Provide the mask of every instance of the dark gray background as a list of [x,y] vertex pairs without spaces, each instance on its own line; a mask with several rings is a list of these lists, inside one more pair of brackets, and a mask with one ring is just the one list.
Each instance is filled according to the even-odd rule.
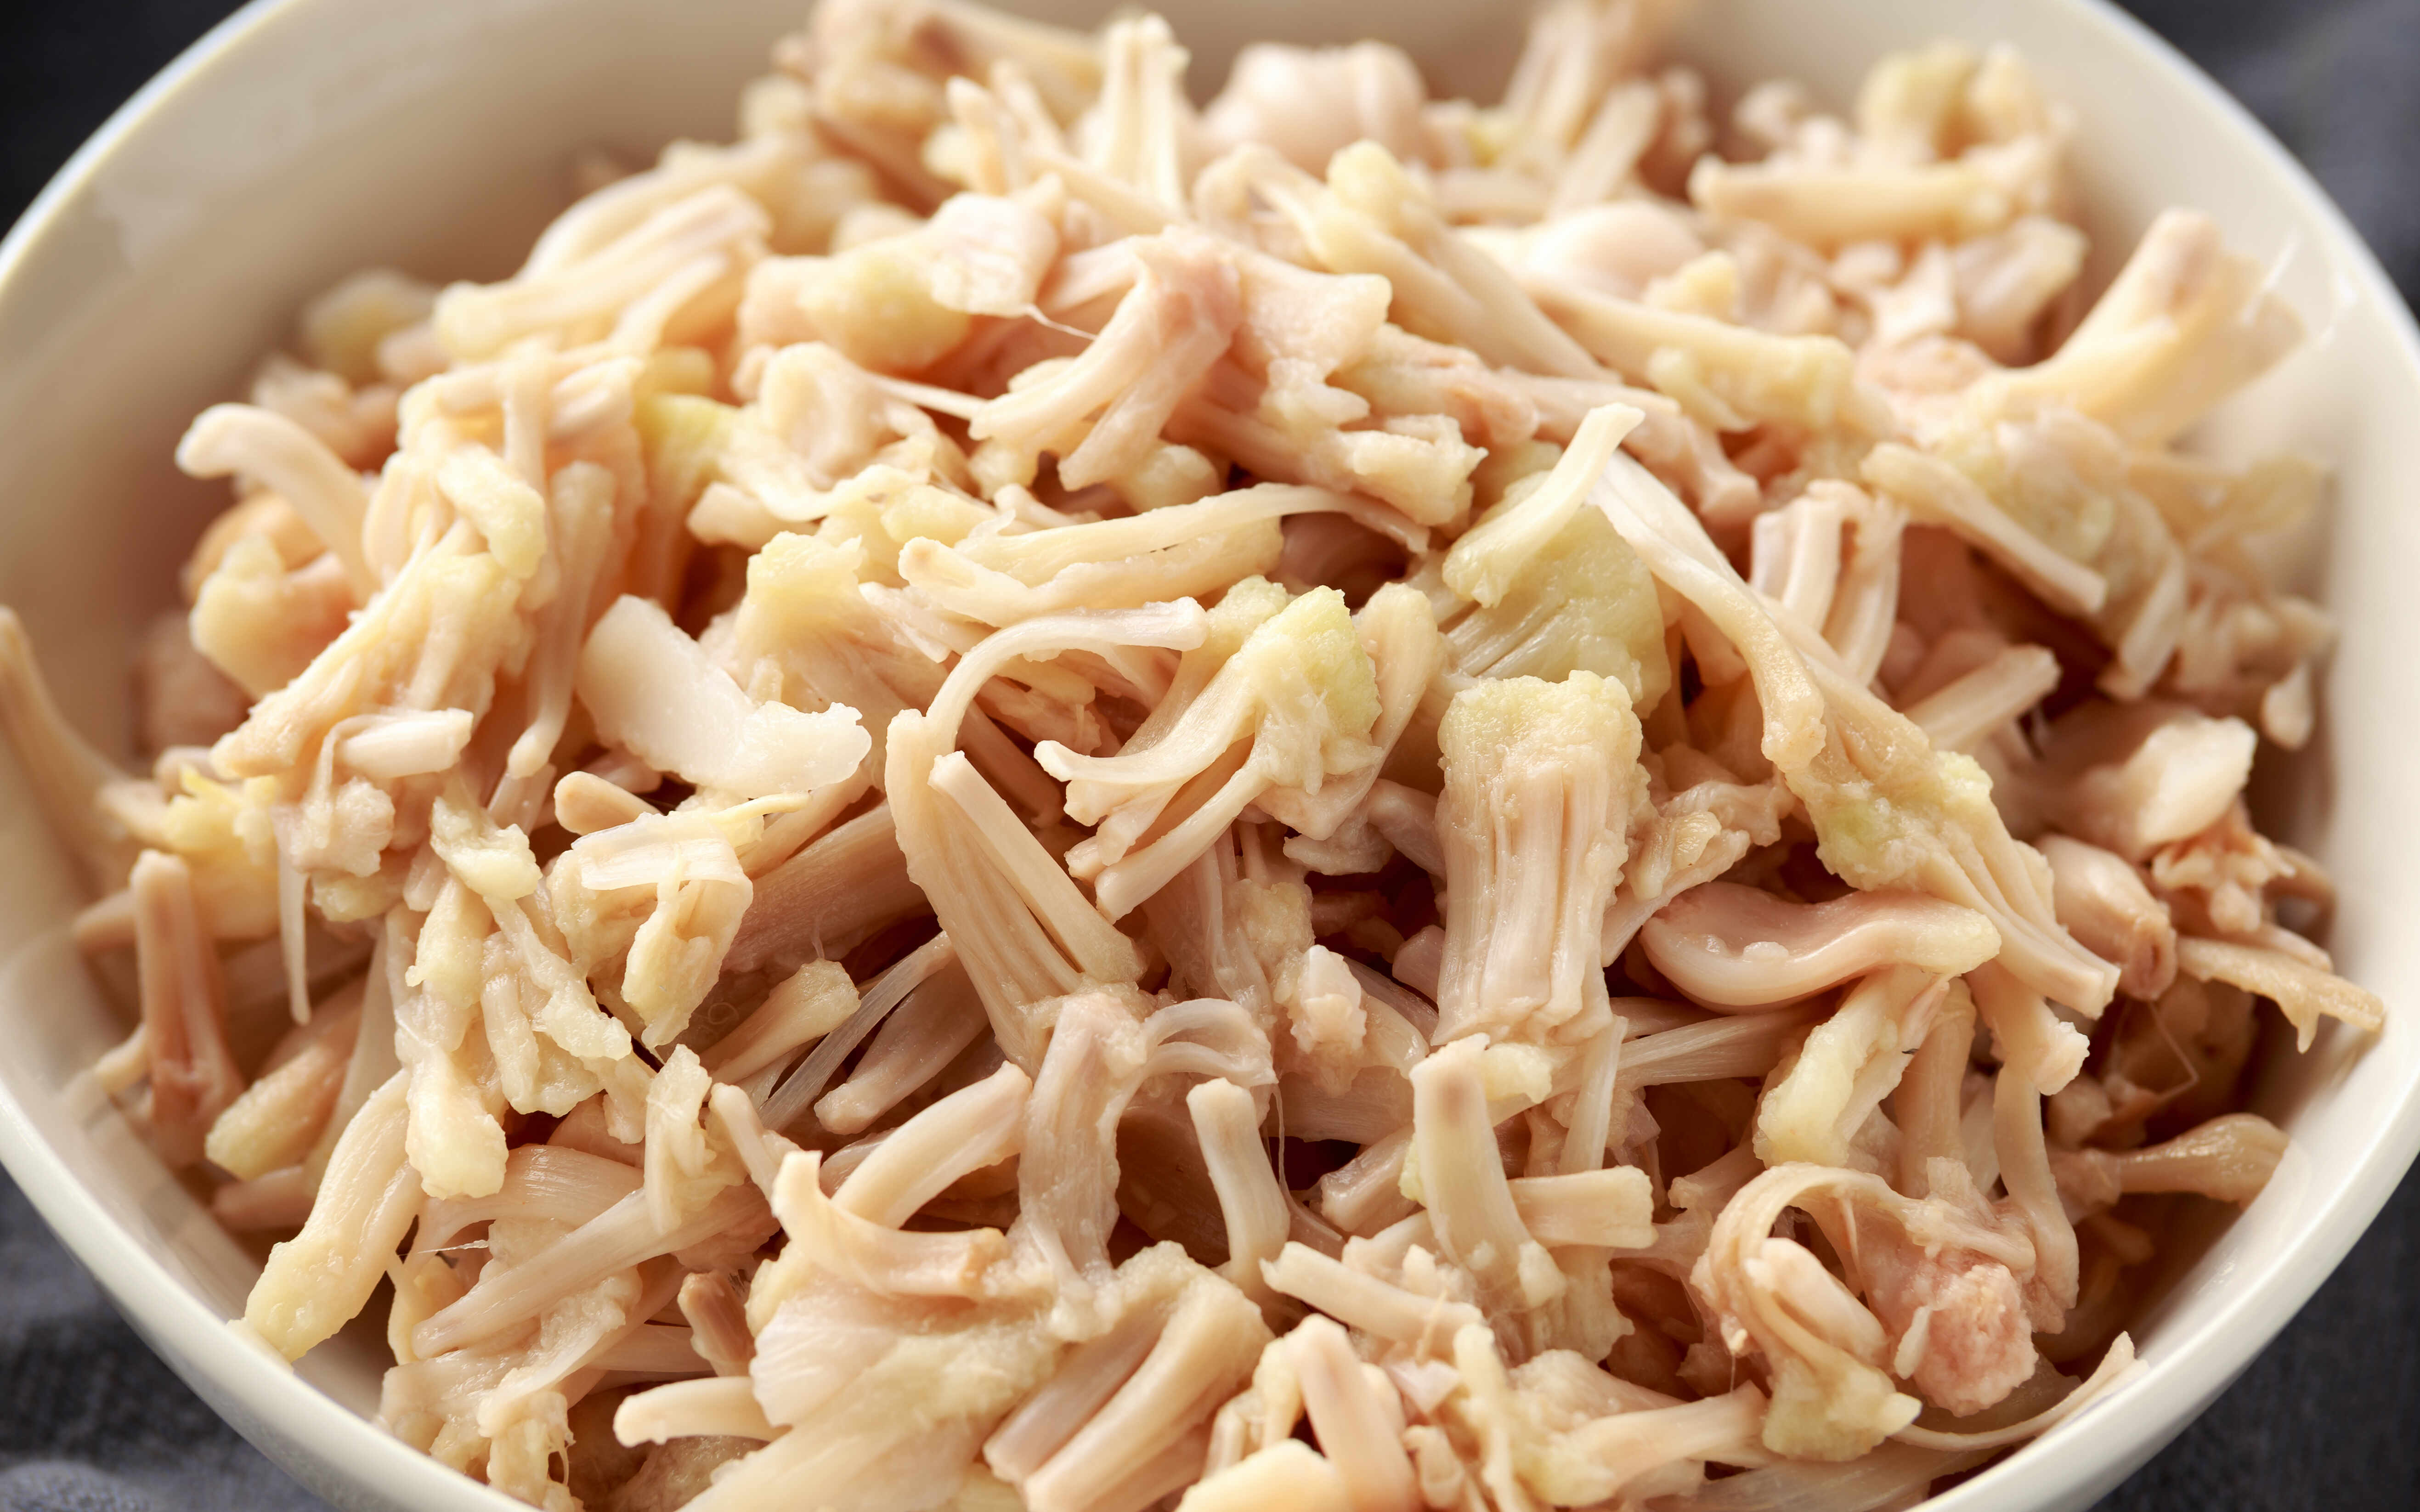
[[[2205,1417],[2103,1504],[2103,1512],[2365,1512],[2420,1507],[2420,1180],[2407,1180],[2379,1221],[2300,1317]],[[221,1424],[123,1324],[6,1178],[0,1176],[0,1512],[299,1512],[322,1505]],[[2327,186],[2368,239],[2409,299],[2420,285],[2420,181],[2411,170],[2420,116],[2420,0],[2134,0],[2131,7],[2241,96]],[[9,220],[117,103],[230,8],[213,0],[70,0],[0,8],[0,220]]]

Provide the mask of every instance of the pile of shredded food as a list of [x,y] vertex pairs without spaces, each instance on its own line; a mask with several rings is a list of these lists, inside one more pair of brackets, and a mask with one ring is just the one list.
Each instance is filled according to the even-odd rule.
[[641,172],[600,160],[513,277],[442,288],[372,270],[318,298],[241,402],[202,413],[177,460],[234,488],[140,658],[140,778],[64,727],[14,619],[0,615],[0,716],[96,890],[75,935],[136,1025],[94,1075],[264,1262],[244,1322],[292,1359],[385,1301],[384,1425],[444,1462],[544,1508],[1322,1512],[1901,1507],[2123,1381],[2172,1210],[2255,1196],[2287,1141],[2239,1104],[2269,1001],[2307,1047],[2323,1016],[2374,1030],[2382,1010],[2313,943],[2329,882],[2250,825],[2243,791],[2258,748],[2306,742],[2326,617],[2263,581],[2264,547],[2322,494],[2310,462],[2218,467],[2173,443],[2296,341],[2297,320],[2202,215],[2165,213],[2089,301],[2062,112],[2010,53],[1937,44],[1882,59],[1845,116],[1780,82],[1715,115],[1698,74],[1655,61],[1673,0],[1552,0],[1499,105],[1433,100],[1397,49],[1253,46],[1200,110],[1168,24],[1148,14],[1079,35],[941,0],[830,0],[742,98],[737,144],[675,146]]

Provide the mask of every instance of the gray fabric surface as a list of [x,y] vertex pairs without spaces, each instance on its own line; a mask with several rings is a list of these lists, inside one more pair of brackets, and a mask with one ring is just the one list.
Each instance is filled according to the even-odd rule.
[[[2296,1321],[2198,1423],[2103,1503],[2104,1512],[2363,1512],[2420,1507],[2420,1180],[2407,1180],[2381,1219]],[[300,1512],[323,1505],[226,1428],[140,1343],[5,1178],[0,1178],[0,1512]],[[2133,8],[2229,85],[2316,172],[2375,246],[2409,299],[2420,288],[2420,205],[2407,154],[2420,132],[2420,2],[2396,0],[2134,0]],[[0,22],[0,214],[12,215],[109,110],[226,8],[211,0],[95,0],[87,6],[8,7]]]

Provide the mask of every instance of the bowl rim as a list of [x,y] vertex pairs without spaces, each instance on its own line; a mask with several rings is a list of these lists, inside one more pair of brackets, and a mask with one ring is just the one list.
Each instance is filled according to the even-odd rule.
[[[156,1353],[283,1470],[312,1489],[349,1504],[364,1488],[394,1505],[520,1508],[523,1504],[411,1447],[320,1390],[191,1292],[76,1179],[6,1088],[0,1088],[0,1161],[37,1211]],[[2100,1495],[2141,1465],[2205,1409],[2289,1322],[2368,1228],[2420,1152],[2420,1073],[2406,1082],[2316,1216],[2240,1280],[2215,1317],[2146,1361],[2140,1374],[2057,1427],[1923,1505],[1931,1512],[1994,1512]],[[2235,151],[2263,165],[2322,234],[2342,268],[2386,315],[2391,347],[2420,385],[2420,326],[2366,240],[2314,177],[2247,108],[2190,57],[2111,0],[2024,0],[2065,15],[2083,36],[2142,57],[2185,85]],[[211,68],[270,29],[332,0],[249,0],[190,44],[116,108],[61,166],[0,240],[0,288],[4,290],[101,164],[174,100],[203,85]]]

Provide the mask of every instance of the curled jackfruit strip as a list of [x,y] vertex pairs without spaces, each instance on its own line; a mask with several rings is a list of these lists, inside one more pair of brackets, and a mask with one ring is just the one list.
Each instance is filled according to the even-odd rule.
[[[1855,1460],[1840,1463],[1784,1460],[1712,1482],[1685,1500],[1692,1512],[1794,1512],[1834,1506],[1879,1506],[1898,1501],[1918,1502],[1929,1495],[1935,1481],[1983,1465],[1996,1451],[1991,1447],[1943,1450],[1919,1446],[1915,1443],[1886,1442]],[[1901,1435],[1918,1435],[1927,1431],[1909,1427]]]
[[1022,1149],[1030,1079],[1014,1065],[1004,1065],[988,1077],[932,1103],[882,1137],[881,1144],[844,1178],[832,1199],[838,1207],[887,1227],[900,1227],[958,1178],[1016,1155]]
[[798,1255],[791,1263],[807,1262],[816,1270],[882,1296],[975,1298],[983,1293],[988,1273],[1008,1253],[1001,1231],[987,1228],[948,1232],[908,1231],[882,1225],[839,1207],[823,1190],[819,1179],[820,1152],[808,1150],[785,1154],[774,1189],[773,1209]]
[[1967,977],[1979,1013],[1991,1031],[2004,1063],[2017,1067],[2042,1095],[2051,1095],[2067,1086],[2081,1070],[2091,1045],[2084,1033],[2055,1012],[2040,993],[2030,988],[1998,962],[1975,968]]
[[240,472],[257,481],[286,501],[340,563],[357,599],[365,601],[380,584],[364,556],[363,532],[369,499],[360,476],[320,440],[287,417],[249,405],[221,404],[205,410],[189,427],[177,451],[178,465],[190,475],[208,479]]
[[2166,443],[2225,397],[2264,372],[2301,338],[2302,323],[2255,259],[2227,252],[2216,224],[2200,212],[2171,208],[2153,221],[2118,278],[2055,354],[2041,363],[1987,379],[1978,402],[1994,406],[2071,405],[2139,446]]
[[2275,1002],[2296,1029],[2298,1047],[2306,1050],[2314,1040],[2320,1016],[2335,1017],[2361,1030],[2375,1033],[2384,1025],[2384,1005],[2377,995],[2331,973],[2276,949],[2205,938],[2180,937],[2177,943],[2179,971],[2202,981],[2224,981]]
[[[1990,1452],[2003,1446],[2033,1439],[2143,1372],[2144,1367],[2128,1335],[2121,1333],[2112,1341],[2089,1377],[2072,1386],[2055,1403],[2019,1421],[1993,1428],[1966,1433],[1910,1426],[1892,1436],[1896,1443],[1922,1449],[1947,1451],[1960,1456]],[[1933,1471],[1937,1475],[1949,1468],[1946,1464]]]
[[[1863,1294],[1868,1313],[1843,1288],[1838,1320],[1854,1327],[1857,1315],[1880,1325],[1890,1369],[1945,1410],[1962,1417],[1999,1404],[2036,1375],[2040,1364],[2031,1333],[2056,1329],[2064,1310],[2052,1295],[2063,1286],[2060,1266],[2040,1242],[2058,1236],[2037,1228],[2025,1202],[1994,1207],[1977,1192],[1961,1161],[1934,1160],[1929,1167],[1930,1196],[1907,1198],[1873,1176],[1801,1165],[1778,1166],[1790,1179],[1761,1178],[1743,1191],[1751,1223],[1777,1216],[1776,1202],[1797,1206],[1814,1217],[1840,1257],[1848,1284]],[[2030,1189],[2042,1174],[2029,1159],[2018,1185]],[[1823,1270],[1805,1272],[1806,1284],[1821,1291]],[[1869,1434],[1879,1420],[1869,1415],[1856,1429]],[[1850,1426],[1836,1420],[1829,1433]],[[2006,1085],[2021,1091],[2021,1077]],[[2020,1097],[2008,1111],[2021,1112]]]
[[2056,1183],[2043,1123],[2041,1095],[2018,1067],[2004,1065],[1993,1080],[1993,1147],[2009,1198],[2031,1240],[2035,1257],[2034,1273],[2027,1281],[2026,1309],[2038,1326],[2063,1322],[2079,1297],[2080,1256],[2071,1220]]
[[2119,1153],[2087,1148],[2051,1154],[2048,1169],[2055,1175],[2059,1195],[2080,1207],[2098,1210],[2131,1193],[2191,1193],[2241,1205],[2249,1204],[2265,1187],[2289,1146],[2287,1134],[2255,1114],[2224,1114],[2167,1141]]
[[1697,887],[1668,904],[1639,933],[1650,961],[1692,1000],[1723,1010],[1786,1004],[1869,972],[1908,964],[1945,977],[1960,975],[1992,959],[2001,948],[1997,931],[1977,911],[1920,895],[1883,891],[1854,893],[1821,903],[1793,903],[1756,888],[1716,881]]
[[836,962],[821,960],[808,963],[773,988],[761,1006],[704,1053],[703,1062],[719,1079],[737,1084],[748,1081],[834,1030],[858,1011],[861,1002],[845,971]]
[[2139,872],[2114,853],[2061,834],[2045,834],[2036,842],[2053,868],[2055,907],[2062,923],[2086,946],[2120,967],[2120,988],[2127,995],[2152,1002],[2166,991],[2175,975],[2177,933],[2166,907],[2154,898]]
[[1289,1222],[1286,1196],[1261,1141],[1258,1118],[1250,1093],[1231,1082],[1216,1078],[1199,1083],[1187,1096],[1188,1113],[1207,1165],[1223,1219],[1230,1258],[1222,1272],[1248,1295],[1265,1304],[1270,1293],[1262,1270],[1264,1262],[1274,1259],[1286,1242]]
[[1773,1396],[1761,1433],[1765,1447],[1795,1459],[1852,1460],[1916,1419],[1921,1404],[1895,1389],[1887,1373],[1884,1329],[1865,1307],[1800,1244],[1770,1235],[1773,1220],[1815,1177],[1816,1167],[1782,1165],[1764,1172],[1723,1208],[1698,1270],[1697,1288],[1720,1319],[1725,1344],[1736,1354],[1755,1348],[1767,1358]]
[[1595,499],[1660,579],[1704,612],[1747,660],[1763,717],[1761,751],[1807,810],[1825,866],[1859,889],[1908,887],[1981,913],[2001,935],[2001,963],[2045,995],[2089,1014],[2106,1005],[2116,988],[2117,970],[2077,944],[2056,921],[2047,862],[2011,836],[1991,799],[1989,779],[1970,757],[1934,751],[1919,729],[1846,675],[1821,642],[1803,648],[1731,568],[1678,499],[1636,463],[1617,455]]

